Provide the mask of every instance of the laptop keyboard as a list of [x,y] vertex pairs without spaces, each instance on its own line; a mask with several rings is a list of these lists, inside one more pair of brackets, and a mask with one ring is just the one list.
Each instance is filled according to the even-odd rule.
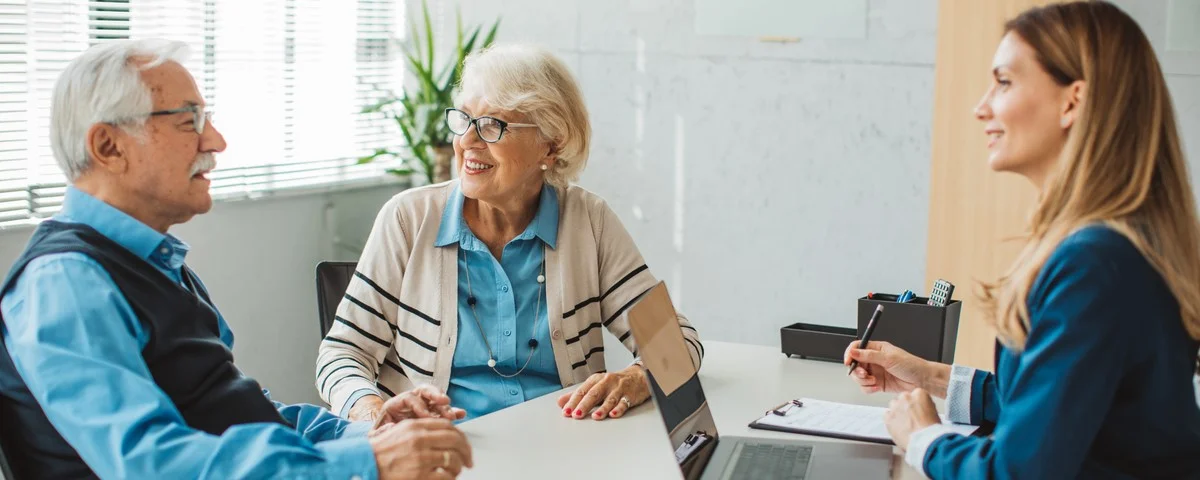
[[727,470],[726,478],[733,479],[773,479],[804,480],[808,471],[808,467],[812,456],[813,446],[797,445],[786,445],[744,442],[740,446],[740,453],[732,460],[735,462],[732,471]]

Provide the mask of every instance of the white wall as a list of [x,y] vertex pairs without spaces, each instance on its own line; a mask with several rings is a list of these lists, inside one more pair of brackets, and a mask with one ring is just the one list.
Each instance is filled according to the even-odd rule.
[[[317,346],[320,338],[316,307],[315,266],[321,260],[357,260],[357,252],[333,247],[332,232],[340,232],[347,243],[361,245],[380,206],[398,191],[397,187],[377,187],[340,193],[299,195],[248,201],[218,202],[210,213],[196,217],[189,223],[173,228],[170,232],[192,245],[187,262],[206,284],[216,305],[235,333],[235,362],[244,371],[264,384],[278,401],[319,403],[313,382]],[[0,231],[0,271],[7,271],[32,233],[31,229]]]

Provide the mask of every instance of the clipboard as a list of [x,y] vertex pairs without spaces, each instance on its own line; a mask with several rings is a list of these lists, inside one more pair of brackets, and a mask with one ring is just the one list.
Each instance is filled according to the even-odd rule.
[[894,441],[889,438],[885,439],[851,434],[847,434],[800,428],[791,428],[764,424],[756,421],[747,425],[751,428],[765,430],[816,436],[863,442],[886,445],[895,445]]
[[[767,411],[763,417],[749,424],[750,428],[833,438],[886,445],[895,445],[886,428],[883,418],[884,408],[825,401],[807,398],[793,400],[773,409]],[[974,435],[979,426],[952,424],[943,416],[943,423],[956,433],[966,436]]]

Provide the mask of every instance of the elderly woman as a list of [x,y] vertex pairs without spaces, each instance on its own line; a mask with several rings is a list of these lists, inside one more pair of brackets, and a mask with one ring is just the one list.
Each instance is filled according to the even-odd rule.
[[[590,133],[588,114],[578,86],[562,62],[541,49],[527,46],[496,46],[466,59],[457,108],[447,109],[445,119],[452,133],[459,180],[407,190],[391,199],[381,209],[331,330],[320,345],[315,386],[334,411],[356,421],[378,418],[383,400],[397,395],[419,415],[463,416],[461,411],[426,407],[426,401],[444,405],[442,392],[471,419],[577,384],[580,388],[557,399],[563,415],[574,419],[618,417],[650,397],[639,361],[617,372],[606,373],[602,332],[605,328],[637,355],[624,311],[657,282],[619,218],[599,196],[571,184],[586,166]],[[704,354],[696,330],[680,315],[695,366]]]

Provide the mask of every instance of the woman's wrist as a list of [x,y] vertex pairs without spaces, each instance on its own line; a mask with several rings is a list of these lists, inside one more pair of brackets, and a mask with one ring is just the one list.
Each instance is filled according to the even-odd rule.
[[382,399],[375,395],[365,395],[357,400],[351,407],[347,415],[350,420],[355,421],[372,421],[376,420],[382,407],[383,403]]
[[927,361],[927,374],[922,387],[932,396],[944,399],[947,395],[948,386],[952,368],[951,365],[931,361]]
[[645,377],[645,368],[637,364],[633,364],[616,373],[626,376],[644,381]]
[[634,363],[622,370],[621,374],[629,375],[634,380],[635,384],[633,390],[633,395],[628,400],[639,403],[643,402],[649,398],[649,387],[646,378],[646,370],[644,366],[639,363]]

